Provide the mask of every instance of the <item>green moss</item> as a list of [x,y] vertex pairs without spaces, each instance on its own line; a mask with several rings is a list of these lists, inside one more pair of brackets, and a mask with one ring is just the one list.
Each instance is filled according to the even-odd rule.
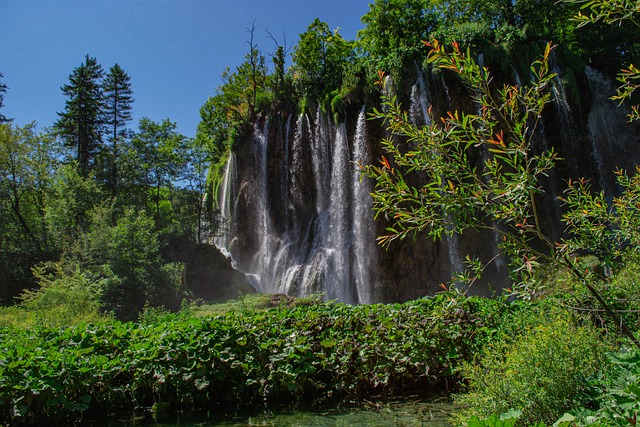
[[206,182],[206,186],[207,200],[208,204],[207,208],[213,210],[219,209],[218,203],[220,187],[222,183],[225,172],[226,165],[230,156],[231,152],[230,150],[226,150],[217,163],[210,165],[207,175]]

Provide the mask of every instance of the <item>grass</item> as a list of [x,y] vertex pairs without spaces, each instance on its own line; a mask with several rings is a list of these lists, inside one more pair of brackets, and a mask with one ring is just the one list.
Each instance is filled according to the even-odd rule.
[[283,294],[249,294],[243,295],[238,298],[221,303],[212,304],[199,302],[190,305],[189,310],[193,316],[208,317],[222,315],[230,313],[242,314],[245,313],[254,313],[276,307],[288,307],[290,308],[301,305],[309,305],[317,303],[320,301],[319,297],[314,296],[303,298],[296,298],[287,296]]

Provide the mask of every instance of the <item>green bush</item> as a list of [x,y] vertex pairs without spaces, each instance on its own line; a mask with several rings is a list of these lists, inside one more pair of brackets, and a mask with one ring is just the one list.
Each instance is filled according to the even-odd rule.
[[403,304],[350,306],[332,302],[278,306],[265,311],[245,311],[212,318],[202,318],[183,313],[174,315],[149,308],[142,317],[143,323],[105,322],[68,328],[0,329],[0,424],[21,422],[48,423],[81,421],[85,415],[117,410],[130,410],[136,406],[192,409],[237,408],[245,405],[272,406],[340,399],[358,399],[414,393],[426,393],[456,385],[461,362],[471,359],[510,313],[521,310],[522,305],[481,298],[468,298],[450,293]]
[[[595,277],[590,283],[597,290],[608,305],[634,331],[640,330],[640,263],[635,255],[630,255],[625,258],[625,264],[620,271],[613,273],[606,271],[602,263],[594,256],[587,256],[577,260],[577,268]],[[548,275],[545,281],[547,293],[560,299],[562,304],[580,314],[589,315],[596,325],[618,331],[619,326],[608,316],[594,296],[579,282],[566,273],[557,272]]]
[[81,286],[76,287],[81,291],[88,292],[99,301],[101,311],[114,314],[121,320],[134,320],[146,303],[158,306],[162,305],[171,309],[179,309],[183,291],[181,287],[182,266],[178,264],[167,264],[161,259],[159,237],[154,227],[154,220],[142,210],[126,209],[114,223],[112,206],[96,206],[90,213],[91,223],[89,230],[81,235],[74,244],[69,247],[57,263],[58,269],[54,274],[60,281],[71,280],[67,270],[78,270],[78,274],[86,278],[85,289]]
[[593,426],[599,425],[612,426],[625,426],[636,425],[637,416],[640,412],[640,354],[637,349],[630,350],[624,349],[620,352],[608,354],[609,364],[606,374],[592,383],[595,390],[600,390],[595,401],[598,407],[594,410],[592,405],[591,409],[579,408],[574,409],[563,417],[573,423],[572,425],[582,426],[586,425]]
[[637,259],[628,264],[622,271],[617,274],[610,285],[606,287],[606,295],[613,308],[617,310],[622,316],[627,324],[636,330],[640,330],[640,264]]
[[34,268],[34,275],[38,281],[39,287],[33,290],[25,290],[21,296],[22,301],[20,305],[3,309],[3,320],[0,324],[33,327],[37,325],[42,326],[59,327],[79,324],[85,322],[105,321],[107,317],[100,313],[99,296],[99,285],[89,273],[81,271],[78,266],[65,271],[59,263],[51,263]]
[[204,318],[191,309],[175,314],[147,305],[137,323],[123,323],[113,320],[62,328],[40,327],[0,327],[0,423],[75,422],[113,410],[130,410],[138,406],[193,410],[222,407],[236,410],[244,405],[273,407],[310,403],[328,403],[338,399],[355,400],[457,389],[462,373],[470,380],[470,393],[461,400],[469,406],[466,416],[490,421],[489,414],[500,414],[513,407],[520,409],[522,422],[537,419],[548,421],[586,400],[583,393],[587,377],[600,370],[604,345],[596,330],[573,323],[565,312],[559,312],[555,298],[532,302],[467,297],[451,292],[402,304],[350,306],[339,303],[287,299],[273,308],[257,311],[250,300],[231,313]]
[[495,39],[492,29],[488,23],[469,22],[462,22],[446,29],[442,29],[434,34],[433,37],[448,44],[454,41],[458,42],[464,49],[468,48],[479,53],[485,53]]
[[468,407],[456,418],[459,423],[464,424],[473,416],[481,418],[503,413],[513,409],[521,411],[520,425],[530,425],[541,422],[552,424],[565,412],[583,403],[584,391],[588,384],[588,379],[602,371],[605,364],[605,344],[600,333],[592,327],[578,325],[566,315],[558,314],[555,319],[525,330],[511,342],[501,341],[487,348],[478,365],[467,365],[463,372],[469,382],[469,392],[459,398],[459,402]]

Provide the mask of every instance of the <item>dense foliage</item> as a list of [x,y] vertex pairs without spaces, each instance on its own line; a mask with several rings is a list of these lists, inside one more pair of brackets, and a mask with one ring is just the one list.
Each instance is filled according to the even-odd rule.
[[[541,421],[551,425],[566,412],[591,400],[587,393],[589,381],[604,370],[606,346],[598,332],[588,327],[577,326],[563,318],[551,323],[524,330],[513,343],[498,342],[498,347],[494,345],[485,348],[481,362],[476,365],[467,365],[464,376],[469,379],[470,392],[460,398],[459,402],[471,408],[470,412],[475,415],[486,416],[505,413],[514,408],[522,412],[520,420],[525,426]],[[460,420],[466,419],[463,411],[456,416]]]
[[3,219],[0,229],[1,252],[0,301],[9,306],[18,296],[27,299],[25,292],[38,286],[51,292],[51,283],[69,282],[84,285],[76,290],[105,313],[113,313],[121,319],[133,319],[146,303],[176,309],[185,295],[181,285],[181,266],[161,257],[161,248],[176,239],[200,239],[204,232],[206,218],[201,201],[204,194],[207,152],[205,148],[176,131],[176,124],[167,119],[160,123],[141,118],[137,132],[127,126],[131,118],[133,97],[128,75],[117,64],[105,75],[96,59],[87,56],[83,64],[71,72],[70,83],[62,88],[68,100],[54,129],[38,133],[35,124],[19,127],[9,122],[0,124],[0,207]]
[[505,335],[515,332],[505,320],[526,309],[526,305],[482,298],[463,298],[453,294],[444,295],[396,305],[349,306],[337,303],[299,303],[291,307],[283,305],[265,311],[232,313],[212,318],[195,317],[187,312],[150,318],[140,323],[101,322],[63,328],[38,327],[25,330],[7,327],[0,329],[0,416],[2,422],[72,422],[93,414],[145,406],[192,409],[217,407],[220,412],[245,405],[279,406],[304,401],[331,401],[335,399],[394,395],[424,390],[436,391],[456,383],[461,363],[480,351],[500,329]]

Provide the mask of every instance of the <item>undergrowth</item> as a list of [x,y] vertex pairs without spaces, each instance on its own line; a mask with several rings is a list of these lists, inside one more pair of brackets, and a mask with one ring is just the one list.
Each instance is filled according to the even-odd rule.
[[139,407],[159,407],[190,410],[205,408],[239,408],[244,405],[271,407],[301,403],[326,403],[339,399],[360,399],[456,389],[459,379],[459,367],[500,334],[509,333],[506,320],[531,304],[507,303],[503,300],[461,297],[453,293],[444,294],[403,304],[350,306],[333,302],[280,303],[272,309],[239,311],[212,317],[197,316],[187,310],[177,314],[155,313],[153,322],[123,323],[114,320],[68,327],[0,328],[0,422],[4,424],[80,422],[86,416]]

